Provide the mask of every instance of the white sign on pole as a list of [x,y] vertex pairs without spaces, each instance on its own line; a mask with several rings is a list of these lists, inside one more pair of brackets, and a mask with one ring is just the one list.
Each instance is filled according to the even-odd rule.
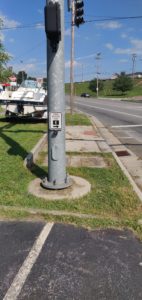
[[52,130],[61,130],[62,126],[62,121],[61,123],[62,119],[62,115],[61,112],[49,112],[49,129]]

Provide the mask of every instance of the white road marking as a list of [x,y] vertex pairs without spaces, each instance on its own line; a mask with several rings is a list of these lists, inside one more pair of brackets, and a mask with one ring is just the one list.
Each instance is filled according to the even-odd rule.
[[47,238],[54,224],[55,223],[47,223],[42,230],[40,234],[33,245],[33,246],[31,250],[20,269],[19,270],[19,271],[15,277],[3,300],[16,300],[19,295],[24,284],[32,268],[38,257]]
[[[138,107],[139,106],[125,106],[127,105],[123,106],[123,109],[128,109],[132,110],[130,109],[135,110],[133,109],[138,110],[142,110],[142,106]],[[122,109],[122,105],[116,105],[114,102],[113,104],[113,108],[118,108]],[[105,103],[104,101],[103,105],[107,107],[110,107],[108,106],[112,107],[112,102],[111,104],[109,103]],[[92,104],[92,100],[91,102],[87,101],[87,103]],[[98,103],[96,102],[93,103],[100,104],[98,100]],[[79,103],[82,104],[82,102]]]
[[83,106],[92,108],[96,109],[94,108],[99,108],[97,109],[108,111],[117,113],[123,115],[121,114],[126,115],[128,115],[133,117],[142,118],[142,116],[130,114],[131,113],[122,112],[110,109],[103,108],[93,105],[94,106],[85,104],[78,102],[75,103],[80,104]]
[[117,136],[118,139],[133,139],[133,137],[129,137],[121,136]]
[[138,127],[142,127],[142,125],[140,124],[136,125],[114,125],[110,127],[113,128],[129,128]]

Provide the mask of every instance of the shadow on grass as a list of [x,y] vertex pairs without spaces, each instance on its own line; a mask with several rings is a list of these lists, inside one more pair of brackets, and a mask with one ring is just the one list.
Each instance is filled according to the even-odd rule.
[[[4,130],[11,128],[13,125],[14,124],[10,124],[6,125],[0,129],[0,136],[10,147],[7,152],[10,155],[23,157],[21,158],[24,160],[28,154],[28,152],[17,142],[3,133],[3,129]],[[48,174],[45,171],[35,164],[33,164],[33,166],[30,170],[32,174],[33,174],[37,177],[43,178]]]

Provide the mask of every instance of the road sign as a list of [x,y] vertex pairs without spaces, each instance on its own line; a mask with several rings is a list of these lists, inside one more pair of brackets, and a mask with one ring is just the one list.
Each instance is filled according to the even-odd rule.
[[62,128],[62,121],[61,123],[62,119],[62,115],[61,112],[49,112],[49,129],[52,130],[61,130]]

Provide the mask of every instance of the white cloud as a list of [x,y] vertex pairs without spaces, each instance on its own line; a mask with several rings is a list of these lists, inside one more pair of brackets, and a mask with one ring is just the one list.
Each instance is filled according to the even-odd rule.
[[[73,64],[75,68],[76,67],[79,66],[80,68],[81,64],[76,61],[75,60]],[[65,68],[70,68],[70,60],[68,61],[66,61],[65,64]]]
[[119,62],[122,63],[127,63],[128,61],[128,59],[120,59]]
[[128,37],[127,34],[123,33],[121,34],[121,38],[126,39]]
[[130,41],[133,46],[138,50],[142,50],[142,39],[131,39]]
[[4,34],[1,32],[0,33],[0,42],[3,42],[5,38]]
[[120,22],[116,21],[105,21],[107,22],[102,22],[98,24],[97,23],[97,27],[99,27],[103,29],[107,29],[114,30],[122,27],[122,24]]
[[10,19],[8,19],[8,17],[4,15],[0,12],[0,18],[1,18],[3,22],[3,26],[6,27],[15,28],[15,27],[20,25],[20,22]]
[[95,59],[96,53],[88,55],[87,56],[77,57],[76,60],[82,60],[94,57]]
[[25,67],[26,72],[33,70],[37,69],[36,68],[36,65],[31,63],[32,64],[26,64]]
[[114,51],[115,54],[125,54],[129,55],[133,53],[131,52],[134,51],[130,48],[116,48]]
[[37,23],[36,26],[37,29],[42,29],[43,30],[44,29],[44,25],[41,23]]
[[107,48],[111,50],[115,49],[114,48],[114,47],[111,43],[107,43],[105,44],[106,48]]

